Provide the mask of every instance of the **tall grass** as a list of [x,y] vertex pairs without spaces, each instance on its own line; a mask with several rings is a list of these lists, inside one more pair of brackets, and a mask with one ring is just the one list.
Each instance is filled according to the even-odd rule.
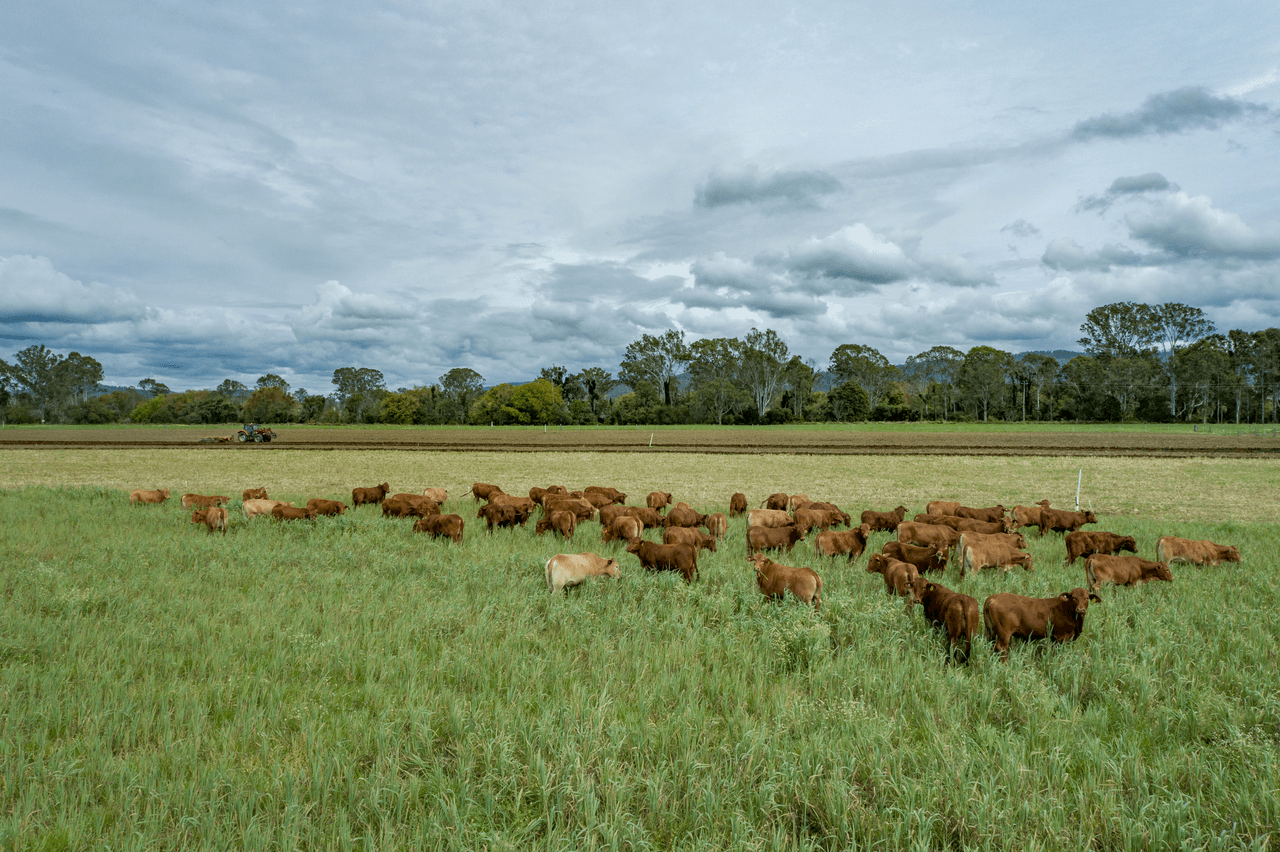
[[[309,525],[237,517],[227,537],[205,534],[178,506],[130,507],[123,490],[29,488],[0,491],[0,845],[5,848],[492,849],[1197,848],[1266,848],[1280,826],[1280,634],[1276,580],[1280,526],[1260,523],[1180,523],[1115,515],[1099,526],[1138,537],[1143,555],[1154,559],[1155,537],[1171,532],[1239,544],[1247,562],[1210,569],[1175,568],[1175,583],[1104,591],[1077,642],[1066,646],[1016,645],[1006,664],[980,639],[968,667],[944,663],[941,639],[857,563],[824,560],[803,543],[785,561],[813,565],[825,578],[823,609],[764,601],[745,561],[741,520],[717,554],[702,554],[699,582],[642,573],[620,546],[600,544],[598,524],[582,524],[571,545],[522,530],[485,533],[469,501],[449,501],[469,522],[462,545],[427,538],[369,508]],[[1063,568],[1060,537],[1031,540],[1038,570],[942,579],[979,599],[1000,590],[1047,596],[1083,584],[1083,567]],[[617,556],[624,573],[550,597],[542,565],[555,552],[584,550]]]

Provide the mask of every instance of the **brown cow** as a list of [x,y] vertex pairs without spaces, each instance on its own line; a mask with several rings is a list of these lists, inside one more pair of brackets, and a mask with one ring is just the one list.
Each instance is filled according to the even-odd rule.
[[759,508],[770,510],[786,511],[791,497],[785,493],[779,492],[770,495],[761,503]]
[[1136,540],[1131,536],[1125,536],[1103,531],[1073,531],[1064,536],[1067,554],[1063,564],[1072,565],[1077,558],[1097,553],[1112,555],[1122,550],[1136,554]]
[[1092,592],[1098,592],[1104,583],[1112,583],[1118,585],[1137,585],[1153,580],[1172,582],[1173,578],[1169,564],[1165,562],[1154,562],[1135,556],[1125,556],[1094,553],[1087,557],[1085,563],[1086,580]]
[[930,514],[949,515],[953,515],[956,509],[960,508],[962,504],[954,501],[945,501],[938,500],[930,501],[926,506],[926,513]]
[[793,520],[785,510],[771,509],[758,509],[747,512],[747,524],[749,528],[758,526],[765,527],[779,527],[791,525]]
[[728,519],[724,514],[716,512],[706,516],[706,519],[703,525],[709,534],[718,539],[723,539],[727,532]]
[[972,639],[979,629],[980,620],[978,602],[972,597],[946,588],[923,577],[917,577],[912,583],[912,604],[922,605],[926,620],[935,625],[943,627],[946,631],[948,652],[955,659],[964,662],[969,659]]
[[242,502],[254,499],[269,499],[267,491],[265,487],[249,488],[243,490],[242,495]]
[[810,568],[803,566],[789,566],[778,564],[760,554],[748,557],[755,569],[758,588],[766,598],[781,600],[789,590],[793,596],[817,609],[821,603],[821,591],[823,582],[820,576]]
[[583,491],[581,498],[592,505],[597,510],[606,506],[614,505],[614,501],[609,494],[601,491]]
[[276,521],[290,520],[308,520],[315,521],[317,514],[314,510],[296,508],[282,504],[277,504],[271,511],[272,516]]
[[658,544],[638,538],[629,541],[625,548],[628,553],[636,554],[643,568],[650,571],[662,571],[666,570],[678,572],[683,576],[686,582],[691,582],[697,573],[697,549],[689,545],[681,544]]
[[818,501],[811,501],[802,507],[811,510],[828,512],[834,516],[833,525],[850,525],[852,520],[850,515],[842,510],[834,503]]
[[221,506],[229,502],[229,497],[218,495],[201,495],[192,493],[188,493],[181,496],[181,505],[185,508],[201,508],[213,506]]
[[993,507],[977,508],[959,506],[954,510],[947,513],[958,517],[989,522],[1000,522],[1004,520],[1006,511],[1004,505],[998,505]]
[[616,560],[604,558],[590,551],[578,554],[557,554],[546,561],[545,576],[549,590],[553,594],[563,589],[583,583],[590,576],[606,576],[617,579],[620,573]]
[[[869,557],[866,572],[871,573],[878,573],[882,575],[886,586],[886,593],[895,594],[910,599],[912,594],[911,585],[918,575],[918,571],[913,564],[897,560],[882,553],[874,553]],[[910,600],[908,600],[906,609],[910,610]]]
[[602,541],[607,542],[619,540],[628,540],[641,537],[644,527],[643,522],[638,518],[630,516],[617,517],[602,530]]
[[523,507],[509,504],[487,503],[479,509],[478,517],[486,520],[488,530],[492,532],[495,527],[513,527],[524,524],[528,519],[530,513]]
[[678,505],[668,511],[664,520],[665,525],[669,527],[682,527],[691,528],[703,525],[707,516],[685,505]]
[[960,534],[951,527],[903,521],[898,528],[898,540],[906,544],[916,544],[922,546],[932,545],[940,551],[950,550],[958,542]]
[[666,506],[670,505],[672,501],[672,493],[655,491],[647,494],[646,504],[648,508],[661,512]]
[[861,556],[865,550],[867,542],[867,537],[871,530],[869,525],[865,523],[858,528],[844,531],[823,531],[814,539],[814,549],[820,554],[827,557],[832,557],[842,554],[847,554],[848,561],[852,562]]
[[1196,565],[1217,565],[1221,562],[1241,562],[1242,558],[1238,547],[1231,545],[1220,545],[1208,540],[1192,540],[1169,536],[1157,540],[1157,554],[1160,561],[1170,564],[1177,562]]
[[465,525],[464,519],[455,513],[446,515],[432,515],[420,518],[414,523],[413,531],[429,533],[434,537],[448,537],[455,543],[461,543]]
[[588,499],[565,496],[546,496],[543,502],[543,512],[545,516],[558,511],[566,511],[575,515],[576,520],[580,522],[594,519],[596,514],[596,508]]
[[945,571],[948,561],[948,555],[945,550],[939,551],[935,546],[918,547],[895,540],[891,540],[884,543],[881,552],[900,561],[908,562],[916,566],[918,572],[922,574],[931,571]]
[[1083,621],[1090,601],[1102,603],[1099,597],[1083,588],[1076,588],[1052,598],[1032,598],[1010,593],[995,594],[987,598],[983,607],[983,617],[986,635],[992,641],[1004,660],[1007,660],[1011,639],[1015,637],[1026,639],[1048,638],[1061,643],[1076,640],[1082,631]]
[[630,507],[623,505],[613,505],[602,507],[597,511],[598,519],[602,528],[607,529],[618,518],[627,516]]
[[421,495],[442,506],[447,501],[447,489],[442,487],[429,487],[422,490]]
[[1032,507],[1017,505],[1013,508],[1013,517],[1017,527],[1022,527],[1033,526],[1038,527],[1042,510],[1050,507],[1050,500],[1041,500],[1037,505]]
[[170,494],[170,489],[152,490],[148,490],[136,489],[130,492],[130,503],[147,504],[160,504],[167,500]]
[[700,550],[704,549],[713,552],[718,551],[715,537],[690,527],[674,526],[664,529],[662,540],[663,544],[688,544]]
[[644,507],[619,507],[625,509],[624,515],[637,518],[647,527],[651,528],[664,526],[664,518],[656,509]]
[[1077,512],[1045,508],[1041,512],[1039,527],[1039,533],[1042,537],[1048,529],[1056,532],[1071,532],[1079,530],[1084,524],[1097,524],[1097,519],[1092,511]]
[[598,486],[587,486],[584,490],[584,494],[599,493],[609,495],[611,504],[624,505],[627,495],[615,488]]
[[576,515],[571,511],[553,510],[538,521],[535,527],[535,534],[541,534],[553,530],[561,534],[566,540],[571,539],[576,529],[577,521]]
[[805,507],[796,510],[793,519],[793,523],[802,530],[802,535],[806,534],[812,529],[816,528],[822,531],[826,530],[831,526],[840,522],[840,516],[828,510]]
[[744,514],[748,511],[748,506],[745,494],[738,492],[731,495],[729,506],[729,517],[736,517]]
[[784,549],[788,552],[792,550],[795,544],[802,539],[802,534],[799,528],[793,525],[775,528],[755,526],[748,528],[747,535],[748,553],[752,555],[757,554],[764,550],[773,550]]
[[872,531],[895,531],[905,517],[907,510],[905,506],[900,505],[891,512],[881,512],[869,510],[861,512],[861,523],[869,526]]
[[476,482],[471,487],[467,493],[471,494],[477,502],[482,501],[489,501],[493,495],[504,493],[500,487],[496,485],[480,482]]
[[1033,559],[1030,554],[1001,542],[985,541],[980,543],[968,544],[961,553],[960,574],[962,578],[970,571],[988,568],[1001,568],[1007,574],[1015,565],[1023,567],[1027,571],[1034,571]]
[[318,515],[329,516],[341,515],[348,509],[347,505],[341,502],[322,498],[312,498],[307,501],[306,508],[310,510],[314,509]]
[[402,518],[411,517],[423,517],[440,514],[439,505],[424,496],[404,493],[399,493],[385,499],[381,504],[384,517]]
[[353,508],[357,508],[361,505],[367,503],[380,505],[386,497],[389,491],[389,483],[385,482],[380,485],[369,487],[357,487],[352,489],[352,504]]
[[812,502],[809,498],[807,494],[793,494],[788,498],[787,507],[788,511],[794,512],[795,510],[806,506]]
[[201,523],[205,524],[209,533],[219,530],[225,535],[227,530],[227,510],[219,507],[206,507],[206,508],[194,510],[190,523]]
[[961,533],[956,546],[959,553],[963,553],[964,549],[971,545],[989,542],[1000,542],[1017,549],[1027,549],[1027,542],[1024,534],[1019,532],[1011,533],[993,533],[987,534],[968,531]]

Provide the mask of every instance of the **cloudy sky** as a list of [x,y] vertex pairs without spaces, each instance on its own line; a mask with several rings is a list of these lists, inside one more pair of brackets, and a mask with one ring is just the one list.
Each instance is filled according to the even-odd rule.
[[312,392],[329,393],[335,367],[376,367],[392,388],[433,382],[454,365],[475,368],[490,383],[531,378],[548,365],[616,367],[628,342],[675,327],[692,339],[769,328],[821,367],[841,343],[871,344],[896,363],[935,344],[1024,350],[1074,348],[1087,310],[1115,300],[1196,304],[1222,329],[1280,326],[1280,28],[1274,3],[1000,2],[799,3],[591,2],[149,3],[16,0],[0,12],[0,357],[35,343],[97,357],[115,385],[153,376],[177,389],[277,373]]

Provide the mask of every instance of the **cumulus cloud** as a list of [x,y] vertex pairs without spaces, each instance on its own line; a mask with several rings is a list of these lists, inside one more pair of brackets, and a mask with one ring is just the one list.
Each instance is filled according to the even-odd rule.
[[1144,264],[1144,259],[1126,247],[1108,243],[1096,252],[1088,252],[1072,239],[1063,237],[1050,242],[1042,257],[1042,262],[1051,269],[1071,271],[1094,270],[1105,271],[1117,266],[1135,266]]
[[0,324],[31,322],[83,324],[95,324],[122,319],[140,318],[143,312],[141,304],[133,294],[95,282],[86,285],[57,270],[49,258],[16,255],[5,258],[0,256]]
[[885,284],[906,279],[910,273],[909,263],[901,247],[874,233],[863,223],[845,227],[826,237],[809,239],[793,248],[786,261],[787,266],[794,272],[833,279],[848,279],[871,285]]
[[1136,110],[1118,115],[1109,113],[1079,121],[1070,133],[1075,140],[1084,141],[1100,138],[1128,138],[1149,135],[1165,135],[1199,129],[1216,129],[1227,123],[1246,118],[1268,118],[1276,116],[1273,110],[1263,105],[1240,100],[1229,96],[1216,96],[1203,87],[1186,87],[1172,91],[1152,95]]
[[1204,196],[1189,197],[1185,192],[1178,192],[1152,205],[1149,210],[1127,214],[1126,221],[1132,237],[1178,257],[1225,258],[1263,260],[1280,258],[1280,235],[1260,233],[1248,225],[1237,215],[1214,207],[1211,200]]
[[1153,193],[1176,191],[1180,187],[1171,183],[1161,174],[1153,172],[1137,176],[1116,178],[1108,189],[1104,193],[1083,198],[1076,206],[1077,212],[1092,211],[1104,212],[1115,202],[1127,196],[1138,196]]
[[730,205],[784,202],[794,205],[810,205],[815,203],[818,197],[839,191],[842,187],[840,181],[828,173],[819,171],[778,171],[762,174],[758,166],[750,165],[741,170],[713,172],[695,192],[695,206],[712,208]]
[[1025,238],[1035,236],[1040,234],[1040,229],[1024,219],[1019,219],[1006,225],[1000,229],[1001,233],[1010,233],[1017,237]]

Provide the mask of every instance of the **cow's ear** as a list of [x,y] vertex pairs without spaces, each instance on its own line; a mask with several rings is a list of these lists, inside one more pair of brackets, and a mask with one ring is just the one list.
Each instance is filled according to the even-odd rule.
[[1095,593],[1089,593],[1089,600],[1098,603],[1102,603],[1102,599]]
[[1064,600],[1072,600],[1072,596],[1070,592],[1062,592],[1058,597]]
[[929,583],[928,582],[926,589],[928,591],[934,591],[937,589],[936,588],[935,584]]

